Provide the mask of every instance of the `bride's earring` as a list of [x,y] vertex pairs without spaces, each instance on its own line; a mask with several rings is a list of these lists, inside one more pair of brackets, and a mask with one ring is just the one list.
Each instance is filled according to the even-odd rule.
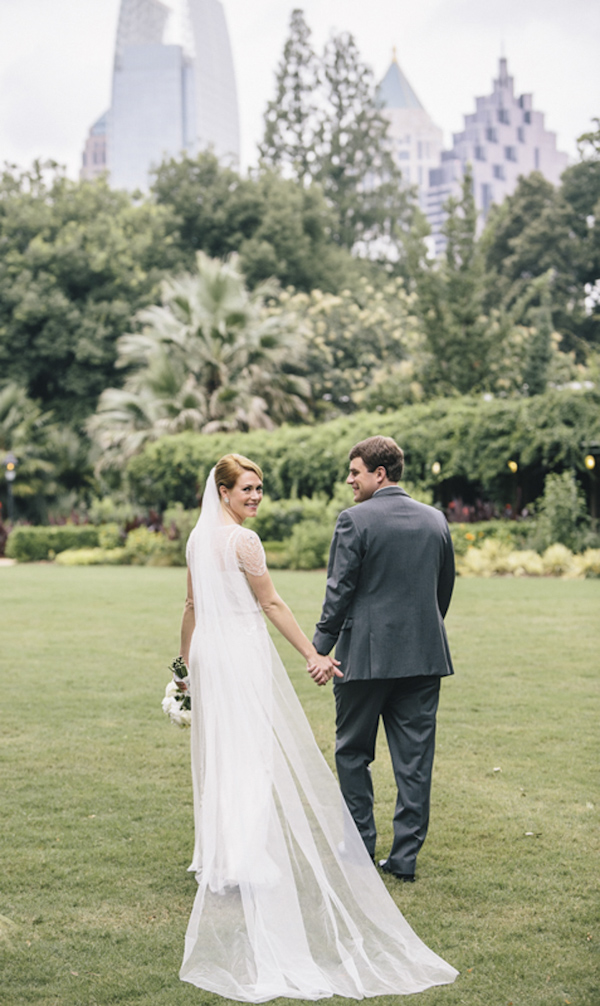
[[224,500],[226,504],[229,504],[229,497],[224,497]]

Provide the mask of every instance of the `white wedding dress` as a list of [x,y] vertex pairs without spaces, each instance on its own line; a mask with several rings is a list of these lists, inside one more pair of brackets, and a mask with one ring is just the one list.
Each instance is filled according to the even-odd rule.
[[258,535],[236,524],[224,523],[212,472],[204,496],[202,515],[188,542],[188,562],[192,575],[196,624],[190,654],[192,705],[191,738],[195,828],[195,845],[192,866],[199,884],[186,936],[180,979],[230,999],[257,1003],[279,997],[313,1000],[338,995],[357,999],[384,994],[406,994],[454,981],[458,972],[425,946],[404,919],[385,888],[350,817],[335,780],[317,746],[305,714],[269,636],[265,621],[243,571],[259,575],[267,568]]

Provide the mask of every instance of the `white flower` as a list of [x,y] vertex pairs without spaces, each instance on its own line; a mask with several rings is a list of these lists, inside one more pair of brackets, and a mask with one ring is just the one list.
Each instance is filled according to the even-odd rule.
[[165,696],[162,701],[161,704],[164,714],[171,715],[172,707],[177,705],[176,701],[170,696]]
[[182,703],[184,695],[177,687],[177,685],[172,681],[167,684],[165,691],[165,696],[162,700],[161,704],[163,712],[168,715],[171,722],[180,727],[185,728],[191,726],[191,710],[182,707]]
[[178,712],[171,715],[172,722],[181,727],[191,727],[191,710],[182,709],[181,707],[178,707]]

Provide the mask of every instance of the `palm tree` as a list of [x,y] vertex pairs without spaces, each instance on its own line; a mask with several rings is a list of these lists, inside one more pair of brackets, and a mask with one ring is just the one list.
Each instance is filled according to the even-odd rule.
[[52,441],[57,432],[57,427],[52,424],[50,413],[42,411],[39,405],[28,397],[26,389],[12,382],[0,390],[0,461],[9,451],[17,457],[17,476],[11,490],[18,503],[18,510],[21,516],[39,517],[44,510],[43,498],[54,495],[56,486],[53,480],[55,466],[53,456]]
[[144,443],[165,434],[188,429],[209,433],[224,430],[270,428],[285,420],[300,420],[306,418],[310,385],[301,373],[301,342],[286,316],[270,317],[265,309],[265,299],[276,292],[272,283],[265,283],[249,293],[235,260],[221,261],[197,252],[197,271],[164,281],[162,289],[162,304],[142,310],[137,317],[142,326],[141,332],[125,335],[119,339],[117,368],[131,368],[122,389],[107,389],[101,396],[96,414],[87,427],[101,451],[100,469],[126,460],[141,449]]
[[54,503],[67,488],[76,489],[85,481],[87,464],[87,449],[77,434],[69,430],[62,430],[53,423],[51,413],[42,411],[39,405],[28,396],[24,387],[10,383],[0,389],[0,461],[9,450],[17,459],[16,477],[12,489],[19,516],[41,521],[45,518],[48,504]]

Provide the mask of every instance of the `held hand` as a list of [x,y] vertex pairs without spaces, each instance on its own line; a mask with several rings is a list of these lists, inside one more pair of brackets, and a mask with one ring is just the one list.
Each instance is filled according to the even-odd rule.
[[169,669],[171,670],[173,679],[179,691],[184,692],[189,692],[189,677],[188,660],[181,654],[171,662]]
[[318,686],[325,685],[333,677],[343,677],[342,673],[339,669],[340,662],[334,658],[329,656],[317,654],[307,660],[307,668],[308,672]]

